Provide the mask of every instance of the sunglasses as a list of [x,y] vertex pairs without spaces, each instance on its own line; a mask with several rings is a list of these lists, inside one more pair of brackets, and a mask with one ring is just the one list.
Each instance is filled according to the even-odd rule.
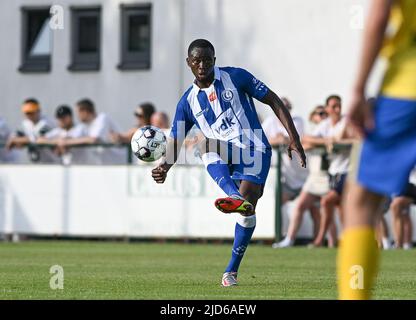
[[134,115],[139,118],[143,118],[143,114],[142,114],[135,112]]
[[321,111],[319,112],[315,112],[313,113],[322,117],[325,116],[327,116],[327,113],[325,111]]

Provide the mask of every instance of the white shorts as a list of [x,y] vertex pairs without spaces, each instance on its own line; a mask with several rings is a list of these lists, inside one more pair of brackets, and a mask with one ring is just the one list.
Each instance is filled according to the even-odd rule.
[[306,192],[316,196],[322,196],[329,192],[329,177],[327,172],[325,171],[320,171],[318,172],[310,173],[302,188],[302,192]]

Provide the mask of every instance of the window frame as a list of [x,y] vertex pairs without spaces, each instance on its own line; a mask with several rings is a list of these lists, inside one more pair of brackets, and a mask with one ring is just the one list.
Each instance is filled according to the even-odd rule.
[[[152,11],[153,11],[151,3],[133,3],[131,4],[120,4],[120,61],[117,67],[120,70],[151,70],[152,50]],[[149,22],[149,39],[150,43],[148,52],[140,53],[128,52],[128,45],[129,31],[128,20],[129,16],[139,13],[148,16]]]
[[29,12],[40,11],[47,11],[50,16],[50,6],[41,5],[43,6],[20,6],[21,16],[21,62],[18,71],[25,73],[47,73],[51,71],[51,64],[53,47],[52,44],[53,43],[52,34],[51,35],[51,53],[47,55],[42,55],[35,57],[29,57],[27,44],[28,40],[28,16]]
[[[102,10],[101,6],[70,6],[71,21],[70,38],[70,57],[71,61],[68,67],[68,71],[99,71],[101,66],[102,30]],[[97,33],[97,53],[81,53],[77,51],[79,42],[78,32],[79,30],[79,18],[84,17],[93,17],[91,16],[97,17],[98,30]]]

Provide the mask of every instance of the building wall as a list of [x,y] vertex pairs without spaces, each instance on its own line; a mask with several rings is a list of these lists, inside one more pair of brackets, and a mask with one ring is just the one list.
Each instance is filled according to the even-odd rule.
[[[0,37],[3,41],[0,53],[0,96],[2,103],[0,114],[13,126],[17,125],[21,116],[19,106],[23,99],[33,95],[40,100],[46,113],[52,115],[56,105],[63,103],[73,104],[80,98],[89,97],[95,101],[99,110],[107,112],[123,127],[129,127],[134,121],[131,110],[141,101],[153,101],[159,109],[166,111],[173,117],[176,102],[193,79],[184,61],[188,43],[195,38],[205,37],[213,42],[217,51],[217,64],[221,66],[229,65],[247,68],[279,94],[290,98],[294,105],[296,114],[306,117],[311,108],[322,102],[328,94],[338,93],[347,99],[354,73],[362,29],[354,27],[353,22],[357,20],[357,5],[367,8],[366,1],[330,0],[164,0],[60,0],[58,4],[47,0],[1,0],[0,5]],[[25,5],[63,5],[65,12],[65,30],[55,30],[53,36],[52,69],[50,73],[34,74],[23,74],[19,72],[21,43],[21,17],[20,6]],[[149,2],[153,3],[152,48],[152,68],[147,71],[120,71],[116,67],[119,62],[120,3],[133,3]],[[97,72],[69,72],[67,68],[70,62],[70,5],[89,5],[102,4],[102,35],[101,70]],[[370,92],[375,93],[379,82],[373,80]],[[267,115],[266,108],[258,107],[263,117]]]

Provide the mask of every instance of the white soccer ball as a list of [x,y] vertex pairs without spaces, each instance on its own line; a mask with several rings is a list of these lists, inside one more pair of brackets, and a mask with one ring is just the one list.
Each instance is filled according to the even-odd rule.
[[139,159],[146,162],[150,162],[155,161],[159,159],[166,154],[166,137],[162,130],[154,126],[149,126],[140,127],[134,134],[131,141],[131,147],[134,155]]

